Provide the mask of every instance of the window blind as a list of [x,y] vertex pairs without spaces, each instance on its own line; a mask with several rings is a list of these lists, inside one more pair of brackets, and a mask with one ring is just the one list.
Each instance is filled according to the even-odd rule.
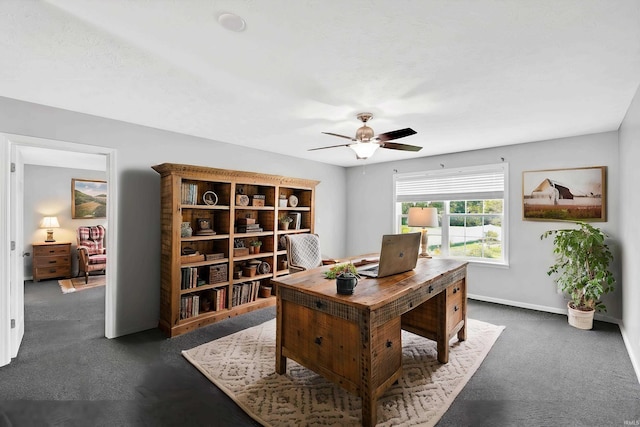
[[430,171],[410,174],[399,174],[395,176],[395,193],[397,202],[437,201],[444,200],[469,200],[492,199],[503,199],[507,164],[496,164],[477,167]]

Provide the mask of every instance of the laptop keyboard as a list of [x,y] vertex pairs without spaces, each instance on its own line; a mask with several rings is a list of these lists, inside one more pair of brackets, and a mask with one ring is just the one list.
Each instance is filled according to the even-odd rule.
[[369,272],[373,273],[377,275],[379,270],[379,265],[376,265],[376,266],[369,268],[364,269],[363,271]]

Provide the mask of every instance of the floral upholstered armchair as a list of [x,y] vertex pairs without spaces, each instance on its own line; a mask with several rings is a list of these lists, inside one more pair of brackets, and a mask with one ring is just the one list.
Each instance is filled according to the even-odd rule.
[[101,224],[96,226],[82,226],[77,229],[77,248],[79,263],[79,272],[83,272],[85,277],[85,283],[88,283],[89,273],[93,271],[106,271],[106,266],[107,260],[106,249],[104,246],[105,228]]

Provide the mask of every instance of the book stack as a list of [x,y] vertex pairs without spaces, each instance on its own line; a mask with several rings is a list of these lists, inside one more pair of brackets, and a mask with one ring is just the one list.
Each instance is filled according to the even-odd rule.
[[250,282],[246,282],[233,285],[232,302],[232,307],[233,307],[250,302],[255,301],[258,295],[260,281],[252,281]]
[[182,183],[181,192],[181,203],[189,205],[197,205],[197,184],[191,183]]
[[260,225],[255,222],[257,220],[250,218],[240,218],[236,221],[237,229],[237,233],[245,233],[262,232],[263,230]]
[[195,295],[186,295],[181,297],[180,316],[181,319],[185,319],[199,315],[199,295]]
[[226,297],[227,289],[225,286],[220,288],[214,288],[212,291],[212,308],[214,311],[218,311],[222,310],[226,308]]
[[206,284],[204,280],[199,277],[198,272],[198,267],[187,267],[185,268],[181,268],[181,289],[189,289]]

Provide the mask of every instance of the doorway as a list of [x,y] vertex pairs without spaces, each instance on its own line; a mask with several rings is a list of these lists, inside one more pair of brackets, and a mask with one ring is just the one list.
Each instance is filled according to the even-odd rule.
[[[117,179],[115,161],[115,150],[110,148],[14,135],[2,135],[4,147],[0,153],[0,157],[9,157],[13,172],[9,171],[0,177],[0,206],[8,215],[0,221],[0,241],[11,242],[10,251],[0,249],[0,267],[7,265],[8,274],[2,274],[0,285],[0,305],[10,308],[5,316],[0,315],[0,345],[3,349],[0,353],[0,366],[8,363],[17,356],[24,329],[24,279],[25,275],[23,255],[31,241],[26,241],[22,232],[24,225],[24,216],[22,212],[24,193],[30,190],[24,187],[24,164],[77,169],[87,168],[87,164],[102,164],[108,185],[107,196],[107,217],[109,224],[107,231],[107,240],[110,246],[110,256],[107,265],[105,296],[105,327],[104,336],[113,339],[115,327],[115,282],[117,267]],[[69,183],[69,196],[71,195]]]

